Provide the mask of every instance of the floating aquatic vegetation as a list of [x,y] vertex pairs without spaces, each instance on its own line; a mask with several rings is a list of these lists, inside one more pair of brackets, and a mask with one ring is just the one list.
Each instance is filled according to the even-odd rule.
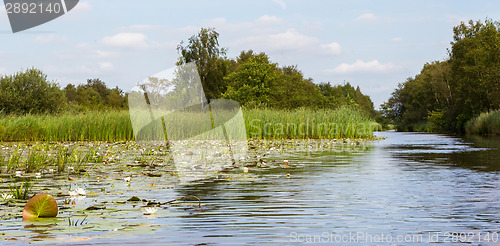
[[[25,202],[14,199],[7,199],[0,208],[0,230],[6,234],[0,234],[0,240],[13,239],[28,243],[38,240],[49,242],[55,241],[68,242],[75,238],[84,238],[88,240],[98,237],[110,237],[125,234],[151,233],[158,229],[158,221],[170,217],[209,213],[213,212],[211,202],[202,203],[205,199],[212,200],[200,194],[187,195],[178,187],[186,187],[179,181],[177,168],[170,160],[171,151],[167,149],[165,142],[155,142],[145,145],[132,142],[67,142],[63,143],[0,143],[5,159],[5,164],[15,151],[20,160],[18,165],[5,174],[6,169],[4,164],[0,177],[5,186],[0,188],[0,192],[9,192],[8,187],[16,187],[19,193],[26,193],[26,198],[30,198],[30,193],[50,193],[60,205],[57,218],[21,222],[20,211]],[[271,174],[286,180],[288,172],[292,181],[297,169],[301,169],[308,164],[296,162],[296,150],[309,151],[317,150],[328,151],[332,148],[343,148],[347,151],[362,151],[367,149],[366,144],[355,145],[356,140],[317,141],[301,140],[251,140],[251,149],[246,156],[241,156],[239,164],[232,164],[216,172],[216,176],[188,184],[192,186],[224,182],[236,183],[241,182],[249,183],[265,179],[265,175]],[[27,173],[23,164],[31,151],[47,156],[48,164],[39,169],[42,178],[35,179],[36,173]],[[214,161],[228,156],[222,151],[207,153],[181,148],[177,154],[182,158],[194,160],[201,158],[210,158]],[[146,207],[153,207],[157,209],[155,216],[143,216]],[[148,157],[150,161],[146,166],[135,162],[137,158]],[[44,226],[44,238],[37,238],[40,226]],[[283,168],[283,159],[289,159],[288,169]],[[95,162],[97,156],[102,156],[102,162]],[[57,161],[59,157],[63,161],[60,168]],[[134,202],[126,201],[135,195]],[[190,144],[187,140],[176,144]],[[69,191],[76,192],[74,196],[69,196]],[[31,182],[33,186],[24,191]],[[17,170],[19,177],[13,176]],[[134,182],[124,182],[129,178]]]
[[5,200],[13,199],[15,197],[11,194],[7,193],[2,193],[1,197],[4,201]]
[[150,207],[145,207],[145,211],[144,215],[151,215],[156,213],[157,209],[158,208]]
[[42,193],[35,196],[28,201],[25,206],[22,213],[23,217],[23,220],[27,220],[39,218],[56,217],[58,213],[58,208],[57,203],[54,198],[50,195],[46,193]]
[[72,222],[71,217],[68,217],[68,225],[71,226],[81,226],[85,223],[86,224],[89,222],[86,220],[88,216],[87,214],[83,219],[79,220],[81,219],[74,220],[74,218]]
[[80,188],[76,188],[76,189],[69,191],[69,195],[73,197],[74,196],[84,196],[86,195],[86,191],[84,189]]
[[24,200],[28,198],[28,195],[31,190],[33,186],[34,185],[30,182],[23,182],[25,181],[21,182],[20,186],[11,186],[10,188],[12,196],[16,199]]

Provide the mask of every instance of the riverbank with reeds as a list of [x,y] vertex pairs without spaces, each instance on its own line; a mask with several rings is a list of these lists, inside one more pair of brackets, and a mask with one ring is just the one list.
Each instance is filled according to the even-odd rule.
[[[306,109],[286,110],[264,109],[243,109],[247,134],[248,138],[269,139],[327,139],[358,138],[369,139],[373,137],[373,131],[377,130],[380,125],[355,108],[342,107],[334,110],[328,109]],[[92,111],[77,113],[64,113],[56,115],[0,115],[0,141],[127,141],[134,140],[134,134],[128,110]],[[185,117],[195,121],[196,118]]]
[[491,135],[500,135],[500,109],[495,111],[485,112],[474,118],[469,121],[466,126],[466,132],[470,134]]

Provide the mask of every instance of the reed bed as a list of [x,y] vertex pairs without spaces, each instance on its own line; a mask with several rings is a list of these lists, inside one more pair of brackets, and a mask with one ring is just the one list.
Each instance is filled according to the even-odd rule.
[[[334,110],[328,109],[303,109],[287,110],[265,109],[244,109],[243,112],[246,129],[247,137],[265,139],[300,139],[367,138],[371,138],[373,133],[380,125],[373,121],[358,109],[349,107],[342,107]],[[9,115],[0,115],[0,141],[129,141],[135,139],[132,125],[128,110],[120,111],[92,111],[80,113],[67,113],[56,115],[25,115],[21,116]],[[201,133],[200,129],[208,129],[215,124],[206,113],[194,112],[175,114],[175,121],[160,119],[149,127],[156,137],[160,139],[169,133],[177,139],[195,136]],[[147,125],[142,131],[148,131]]]
[[500,110],[495,110],[497,111],[492,111],[483,113],[476,117],[470,120],[466,125],[466,132],[470,134],[493,135],[500,135]]
[[365,113],[358,109],[353,107],[342,107],[334,110],[328,109],[312,109],[278,110],[256,109],[245,111],[245,119],[247,130],[247,135],[252,138],[273,139],[329,139],[352,138],[372,138],[375,130],[380,129],[381,125],[368,117]]
[[76,114],[70,113],[66,113],[58,115],[32,115],[30,114],[21,116],[9,115],[0,116],[0,140],[3,141],[112,141],[133,140],[132,128],[129,115],[127,111],[91,111]]

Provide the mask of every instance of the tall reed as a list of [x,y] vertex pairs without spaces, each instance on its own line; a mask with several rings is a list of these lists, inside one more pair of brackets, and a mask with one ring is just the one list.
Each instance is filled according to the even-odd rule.
[[29,115],[20,116],[8,115],[0,116],[0,140],[5,141],[106,141],[129,140],[133,139],[132,128],[130,121],[129,115],[127,111],[93,111],[76,114],[66,113],[58,115]]
[[285,110],[255,109],[245,111],[245,118],[248,136],[255,138],[286,138],[290,139],[317,138],[325,138],[329,139],[338,138],[371,138],[374,131],[378,129],[380,125],[372,120],[363,112],[356,108],[350,107],[342,107],[334,110],[330,109],[307,109]]
[[497,111],[492,111],[483,113],[467,122],[466,127],[466,132],[472,134],[480,134],[484,135],[489,134],[493,134],[500,135],[500,110],[495,110]]
[[[245,121],[247,136],[253,138],[286,138],[290,139],[297,138],[371,138],[373,132],[379,125],[368,117],[360,110],[350,107],[343,107],[336,109],[302,109],[288,110],[266,109],[244,109],[243,113]],[[129,114],[127,110],[117,111],[93,111],[74,114],[68,113],[57,115],[26,115],[22,116],[6,115],[0,115],[0,141],[125,141],[134,140],[134,134]],[[161,121],[166,125],[166,129],[158,126],[164,124],[152,124],[156,129],[151,129],[160,139],[164,138],[165,131],[177,139],[195,136],[211,128],[213,124],[209,114],[197,112],[173,113],[167,117],[176,118]]]

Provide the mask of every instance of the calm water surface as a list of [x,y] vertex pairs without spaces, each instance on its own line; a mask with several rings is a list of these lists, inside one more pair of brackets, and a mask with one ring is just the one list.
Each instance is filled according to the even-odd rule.
[[[367,151],[357,152],[320,151],[287,153],[274,158],[280,162],[287,158],[293,168],[286,169],[279,167],[264,169],[250,168],[250,175],[258,177],[252,180],[232,181],[223,180],[180,186],[150,194],[137,192],[138,197],[149,196],[159,200],[165,200],[186,195],[197,195],[203,202],[202,212],[195,209],[169,208],[169,213],[160,213],[147,220],[156,225],[154,233],[145,234],[123,233],[110,237],[99,238],[71,244],[90,245],[110,244],[121,245],[153,244],[224,245],[258,245],[262,244],[285,245],[309,242],[348,245],[354,244],[371,245],[379,243],[397,245],[413,243],[443,242],[447,244],[500,245],[498,234],[500,230],[500,138],[470,137],[462,138],[431,134],[383,132],[376,134],[386,139],[371,143]],[[459,237],[447,233],[466,233]],[[136,223],[143,223],[144,218],[138,218]],[[9,228],[7,221],[4,228]]]
[[[178,195],[194,194],[202,198],[209,213],[184,215],[177,217],[156,218],[156,222],[163,226],[154,234],[133,236],[117,239],[94,240],[89,243],[159,243],[181,243],[211,245],[228,244],[291,244],[310,241],[318,243],[356,244],[375,244],[377,240],[394,240],[392,244],[407,244],[396,240],[425,243],[437,241],[451,243],[456,241],[474,245],[500,245],[498,235],[500,228],[500,138],[470,137],[462,138],[431,134],[384,132],[376,134],[386,138],[373,144],[373,148],[362,153],[316,152],[282,156],[298,167],[290,171],[290,178],[285,178],[283,170],[268,170],[257,182],[215,182],[176,188]],[[469,233],[459,238],[451,236],[446,233]]]

